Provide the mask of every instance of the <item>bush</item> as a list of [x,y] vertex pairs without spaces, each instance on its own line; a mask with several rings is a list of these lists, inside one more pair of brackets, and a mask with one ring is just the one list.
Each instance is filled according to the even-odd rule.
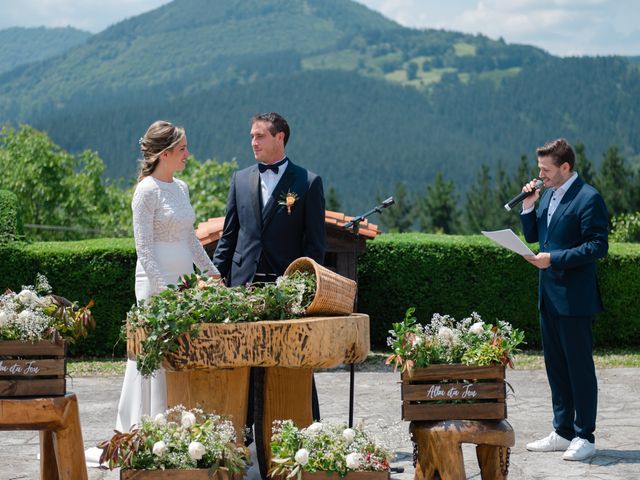
[[[424,323],[435,313],[448,314],[461,319],[474,310],[490,323],[496,320],[508,321],[515,327],[525,331],[526,348],[537,348],[541,347],[537,306],[538,276],[535,268],[517,256],[494,244],[483,236],[459,236],[416,234],[385,234],[368,243],[366,252],[360,259],[358,271],[359,289],[359,311],[369,313],[371,320],[371,340],[373,347],[386,349],[386,339],[392,323],[401,321],[408,307],[416,306],[416,317]],[[595,341],[598,346],[640,346],[640,314],[635,303],[640,295],[640,244],[611,244],[608,256],[598,263],[600,286],[606,310],[599,314],[594,329]]]
[[68,242],[40,242],[32,244],[14,242],[0,246],[0,289],[10,288],[17,291],[24,285],[33,285],[38,271],[46,276],[56,294],[76,300],[83,306],[92,298],[96,304],[92,309],[96,322],[96,328],[90,332],[87,338],[79,339],[77,343],[69,347],[69,355],[80,356],[122,356],[126,350],[124,342],[117,343],[120,329],[128,311],[135,302],[134,288],[136,255],[133,239],[97,239],[91,240]]
[[19,211],[18,198],[14,193],[6,190],[0,190],[0,243],[15,240],[23,235],[23,228],[21,216]]

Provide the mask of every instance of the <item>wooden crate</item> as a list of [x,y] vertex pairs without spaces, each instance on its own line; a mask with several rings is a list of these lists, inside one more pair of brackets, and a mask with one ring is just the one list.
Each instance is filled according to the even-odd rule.
[[389,480],[390,476],[390,471],[350,471],[342,478],[338,473],[334,472],[319,471],[317,472],[302,472],[302,480]]
[[450,420],[499,420],[507,418],[506,401],[505,370],[503,365],[480,367],[461,365],[431,365],[427,367],[415,369],[412,376],[402,373],[402,419],[409,421]]
[[0,341],[0,398],[54,396],[62,396],[66,394],[66,369],[65,342],[61,339],[47,341],[40,341],[35,343],[16,341]]
[[186,469],[146,470],[124,469],[120,469],[120,480],[242,480],[243,474],[232,474],[225,468],[218,468],[212,476],[209,475],[209,469],[203,468],[201,469]]

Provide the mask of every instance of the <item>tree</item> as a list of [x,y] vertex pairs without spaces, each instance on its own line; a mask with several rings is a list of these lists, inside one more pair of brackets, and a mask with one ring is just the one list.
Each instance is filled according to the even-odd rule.
[[[390,232],[405,232],[410,230],[414,224],[414,220],[412,216],[413,210],[413,206],[405,184],[402,182],[397,182],[394,189],[394,198],[395,202],[393,206],[384,210],[380,217],[380,223],[383,228]],[[378,197],[377,201],[380,202],[383,200]]]
[[482,164],[479,173],[466,194],[466,202],[464,214],[465,222],[465,229],[466,233],[477,234],[482,230],[492,230],[505,228],[500,219],[502,206],[504,202],[501,203],[492,185],[492,179],[489,168],[486,164]]
[[575,145],[576,160],[574,169],[580,176],[585,183],[592,185],[594,185],[595,179],[595,172],[593,168],[593,163],[587,158],[586,153],[585,145],[580,142]]
[[416,215],[419,221],[421,231],[427,232],[451,234],[457,232],[459,228],[459,219],[458,196],[455,192],[453,181],[445,181],[442,173],[440,170],[431,184],[427,185],[426,189],[425,196],[416,200]]
[[617,146],[610,146],[604,156],[600,171],[596,178],[596,185],[604,199],[608,209],[610,217],[623,213],[628,213],[634,211],[636,206],[632,204],[632,190],[634,185],[633,172],[626,164],[624,157],[620,156]]
[[326,199],[326,209],[329,210],[338,212],[341,211],[341,203],[338,197],[337,191],[334,186],[330,186],[327,192]]

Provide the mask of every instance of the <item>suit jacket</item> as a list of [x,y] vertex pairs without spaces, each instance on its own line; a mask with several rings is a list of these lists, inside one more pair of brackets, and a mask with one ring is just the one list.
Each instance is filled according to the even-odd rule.
[[593,188],[578,177],[562,198],[547,228],[547,211],[553,193],[551,189],[544,192],[536,210],[521,216],[524,236],[528,242],[539,242],[541,252],[549,252],[551,256],[551,267],[539,270],[539,304],[544,301],[545,308],[558,315],[567,316],[592,316],[603,309],[596,274],[596,261],[606,255],[608,250],[608,213],[601,195]]
[[[322,181],[319,176],[289,161],[286,170],[263,209],[260,200],[260,178],[257,164],[233,174],[227,202],[227,209],[223,232],[214,255],[214,263],[229,286],[242,285],[252,281],[261,259],[272,271],[259,273],[274,273],[281,276],[292,261],[302,256],[309,256],[321,264],[324,260],[325,244],[325,204]],[[289,215],[286,206],[278,204],[288,192],[294,192],[297,197]]]

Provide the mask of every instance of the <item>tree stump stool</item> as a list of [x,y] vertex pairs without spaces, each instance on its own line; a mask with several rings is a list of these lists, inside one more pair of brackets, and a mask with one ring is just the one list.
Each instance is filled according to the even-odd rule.
[[40,480],[87,480],[88,476],[85,462],[84,449],[77,399],[75,394],[71,393],[64,396],[56,397],[0,399],[0,430],[40,430]]
[[510,449],[515,443],[515,436],[511,425],[505,420],[496,421],[488,420],[444,420],[446,421],[411,422],[410,431],[417,448],[417,454],[415,470],[415,480],[466,480],[461,443],[476,443],[476,454],[480,468],[482,480],[506,480],[508,475]]

